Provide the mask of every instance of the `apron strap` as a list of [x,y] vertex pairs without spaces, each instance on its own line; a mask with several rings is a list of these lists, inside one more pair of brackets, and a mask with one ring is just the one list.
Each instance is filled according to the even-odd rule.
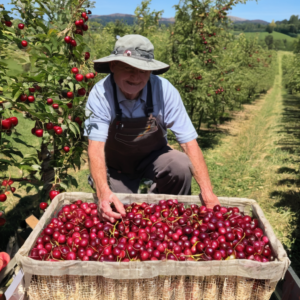
[[147,85],[147,93],[146,110],[146,115],[148,116],[152,116],[153,110],[153,105],[152,90],[150,80],[149,78]]
[[122,111],[119,105],[117,97],[116,84],[114,80],[114,77],[112,72],[110,75],[111,83],[113,88],[114,100],[116,116],[117,121],[121,121],[122,117]]

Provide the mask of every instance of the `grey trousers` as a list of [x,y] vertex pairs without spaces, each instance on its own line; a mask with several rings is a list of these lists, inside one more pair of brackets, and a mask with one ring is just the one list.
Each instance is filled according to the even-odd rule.
[[[108,168],[108,183],[112,191],[118,193],[137,193],[139,188],[140,180],[144,178],[154,181],[150,189],[150,193],[160,194],[189,195],[191,194],[191,183],[192,177],[191,166],[191,162],[186,154],[176,150],[174,150],[168,146],[166,146],[160,150],[153,152],[142,161],[137,169],[137,174],[132,175],[130,174],[126,174],[112,168]],[[89,184],[95,189],[95,185],[91,176],[91,174],[88,179]]]

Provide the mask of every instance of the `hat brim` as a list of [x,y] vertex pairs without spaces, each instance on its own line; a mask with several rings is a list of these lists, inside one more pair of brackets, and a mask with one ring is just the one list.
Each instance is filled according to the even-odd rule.
[[127,64],[130,65],[135,68],[146,71],[151,71],[155,75],[159,75],[164,73],[168,71],[170,67],[169,65],[153,59],[151,60],[145,60],[139,59],[132,57],[118,55],[118,56],[114,54],[97,60],[92,61],[94,62],[94,68],[96,72],[101,73],[111,73],[109,65],[110,62],[115,61],[119,61]]

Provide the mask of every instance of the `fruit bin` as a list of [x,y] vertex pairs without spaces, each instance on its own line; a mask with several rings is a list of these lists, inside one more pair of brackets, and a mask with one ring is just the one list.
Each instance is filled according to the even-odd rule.
[[[214,299],[231,300],[235,299],[264,300],[270,299],[278,281],[284,277],[290,262],[282,245],[275,235],[270,225],[256,201],[248,199],[219,197],[222,206],[235,206],[247,214],[255,216],[259,222],[259,226],[268,238],[273,252],[277,260],[265,263],[243,259],[216,261],[141,261],[122,262],[66,261],[55,262],[32,260],[28,255],[39,235],[52,218],[56,216],[62,207],[79,199],[86,202],[97,202],[96,194],[86,193],[62,193],[55,197],[39,222],[16,256],[25,274],[23,288],[30,300],[63,299],[102,299],[109,300],[113,299],[164,300],[209,300]],[[199,203],[199,196],[185,196],[142,194],[116,194],[123,203],[157,203],[161,200],[174,199],[186,204]]]

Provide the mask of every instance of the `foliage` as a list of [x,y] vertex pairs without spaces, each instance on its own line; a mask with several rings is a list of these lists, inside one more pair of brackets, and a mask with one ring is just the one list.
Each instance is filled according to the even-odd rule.
[[283,58],[282,68],[283,72],[283,82],[285,87],[289,89],[290,93],[299,93],[300,91],[300,54],[298,53],[293,56],[289,56],[285,55]]
[[235,42],[231,34],[224,29],[231,23],[226,14],[233,5],[233,1],[222,1],[222,5],[213,5],[213,1],[207,0],[200,3],[195,0],[185,0],[182,5],[175,6],[176,12],[175,26],[172,30],[168,50],[169,63],[171,67],[170,71],[164,76],[171,81],[180,92],[187,110],[197,129],[199,129],[202,122],[210,124],[218,124],[229,110],[238,109],[243,102],[251,101],[257,93],[266,91],[272,84],[274,78],[269,72],[269,66],[272,62],[271,53],[262,49],[257,44],[257,40],[247,40],[243,35]]
[[150,32],[154,32],[157,28],[159,24],[159,19],[160,19],[163,12],[163,10],[159,11],[155,11],[150,12],[150,10],[149,6],[151,2],[151,0],[145,0],[143,1],[142,1],[141,5],[136,8],[135,12],[134,12],[137,19],[137,23],[135,28],[135,32],[136,34],[140,34],[146,36],[148,36]]
[[265,42],[268,47],[268,49],[272,49],[273,47],[274,40],[272,35],[269,35],[265,37]]
[[[85,141],[82,137],[82,124],[85,118],[83,107],[86,101],[86,95],[92,87],[94,80],[77,81],[70,71],[72,67],[77,67],[80,73],[86,74],[91,68],[91,64],[87,60],[88,56],[84,54],[89,50],[82,36],[85,27],[75,26],[74,22],[93,4],[85,0],[44,1],[34,0],[11,0],[15,7],[11,10],[18,12],[20,20],[10,18],[10,12],[3,9],[0,13],[0,44],[1,65],[0,72],[1,103],[0,110],[1,120],[14,116],[16,111],[22,112],[25,117],[35,121],[34,129],[27,128],[37,135],[38,130],[43,130],[39,145],[35,149],[36,154],[26,155],[18,151],[18,147],[12,145],[6,136],[10,136],[16,143],[25,144],[18,130],[18,126],[7,129],[1,128],[1,136],[0,147],[1,157],[0,172],[2,176],[10,177],[9,168],[13,166],[19,168],[22,172],[21,180],[26,184],[28,193],[31,189],[35,189],[40,193],[39,201],[44,201],[48,199],[49,183],[50,188],[65,191],[70,185],[77,185],[76,180],[67,173],[69,168],[80,168],[80,157],[87,146]],[[14,58],[23,68],[23,72],[14,76],[8,75],[8,70],[6,62],[7,58]],[[65,36],[69,36],[76,41],[76,46],[64,41]],[[61,128],[62,132],[50,129],[49,122]],[[53,103],[59,106],[58,110],[47,102],[49,98],[53,99]],[[86,90],[85,95],[80,95],[76,92]],[[17,24],[24,24],[24,29],[19,29]],[[20,41],[25,41],[29,44],[23,47]],[[73,97],[67,96],[67,92],[73,92]],[[69,151],[64,150],[65,146],[69,146]],[[28,101],[30,96],[33,101]]]

